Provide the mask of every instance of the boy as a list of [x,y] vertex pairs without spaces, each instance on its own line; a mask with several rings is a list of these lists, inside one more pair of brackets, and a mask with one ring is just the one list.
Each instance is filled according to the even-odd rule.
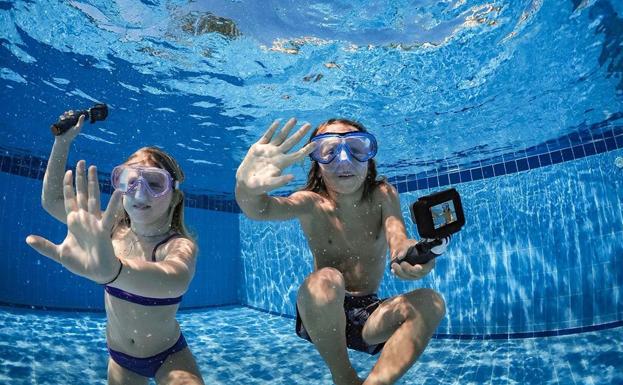
[[[297,122],[291,118],[276,136],[279,121],[275,121],[259,141],[252,146],[237,171],[236,199],[243,212],[250,218],[260,220],[286,220],[296,218],[300,221],[314,258],[314,270],[301,285],[297,298],[297,334],[313,343],[328,366],[335,384],[393,384],[408,370],[423,351],[445,313],[445,305],[442,296],[430,289],[419,289],[380,301],[376,294],[383,276],[388,246],[393,261],[402,258],[416,241],[408,238],[402,216],[397,191],[388,183],[376,180],[376,168],[373,158],[376,153],[376,140],[360,123],[344,119],[332,119],[320,125],[312,134],[310,142],[297,152],[287,154],[311,128],[307,123],[288,139],[288,134]],[[266,194],[290,182],[294,175],[280,175],[286,167],[310,154],[313,160],[306,187],[286,197],[271,197]],[[360,379],[348,360],[347,347],[374,354],[382,350],[380,357],[365,381]],[[395,276],[409,280],[420,279],[431,271],[435,263],[434,259],[423,265],[410,265],[405,262],[391,264]],[[440,255],[448,244],[446,240],[432,252]]]

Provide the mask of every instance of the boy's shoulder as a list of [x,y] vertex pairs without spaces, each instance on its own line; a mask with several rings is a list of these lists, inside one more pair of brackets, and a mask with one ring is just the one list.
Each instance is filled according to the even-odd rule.
[[398,193],[395,187],[387,181],[383,180],[376,186],[372,192],[373,199],[376,201],[390,200],[398,198]]

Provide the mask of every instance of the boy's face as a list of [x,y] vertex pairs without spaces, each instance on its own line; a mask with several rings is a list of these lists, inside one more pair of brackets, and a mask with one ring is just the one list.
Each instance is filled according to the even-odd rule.
[[[319,165],[323,180],[327,188],[341,194],[348,194],[356,192],[363,184],[367,175],[368,169],[368,161],[360,162],[354,158],[346,151],[343,149],[330,163],[326,164],[319,163]],[[341,134],[351,132],[358,132],[356,128],[346,124],[336,122],[320,129],[317,133],[317,135],[325,133],[334,133]]]

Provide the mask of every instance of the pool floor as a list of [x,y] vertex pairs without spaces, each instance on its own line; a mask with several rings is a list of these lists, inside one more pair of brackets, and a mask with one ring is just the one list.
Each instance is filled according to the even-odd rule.
[[[398,383],[403,384],[561,384],[623,384],[623,327],[601,331],[556,337],[504,340],[468,341],[463,340],[433,339],[419,360]],[[224,307],[202,310],[179,312],[178,318],[190,347],[197,360],[206,384],[331,384],[331,377],[314,347],[294,334],[293,320],[244,307]],[[106,384],[107,355],[104,330],[105,320],[103,313],[72,313],[0,308],[0,384]],[[362,377],[372,368],[377,358],[358,352],[350,352],[351,361]]]

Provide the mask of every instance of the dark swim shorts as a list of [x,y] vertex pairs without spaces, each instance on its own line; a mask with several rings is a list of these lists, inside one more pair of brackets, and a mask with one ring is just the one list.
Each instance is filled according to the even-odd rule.
[[[344,310],[346,317],[346,338],[348,348],[375,355],[383,348],[384,343],[373,345],[368,345],[363,339],[362,332],[365,324],[369,317],[384,300],[379,299],[376,294],[372,294],[364,296],[354,296],[346,294],[344,302]],[[296,334],[302,338],[312,342],[303,324],[297,306],[296,330]]]

